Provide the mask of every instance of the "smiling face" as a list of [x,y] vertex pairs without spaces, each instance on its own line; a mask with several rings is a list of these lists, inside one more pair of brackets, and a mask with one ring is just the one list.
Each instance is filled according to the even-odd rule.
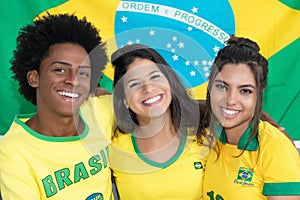
[[248,127],[250,122],[253,117],[256,103],[257,103],[257,89],[253,73],[249,67],[245,64],[226,64],[223,68],[217,75],[213,81],[211,91],[210,90],[211,106],[212,110],[217,119],[225,129],[226,133],[232,132],[236,135],[241,136]]
[[170,86],[168,81],[155,63],[148,59],[136,58],[134,62],[128,65],[127,71],[125,75],[123,80],[125,92],[127,103],[130,108],[137,116],[140,125],[148,124],[151,118],[159,117],[163,115],[168,111],[169,113],[169,107],[172,99],[171,94]]
[[54,113],[54,115],[68,116],[72,116],[73,114],[78,112],[79,107],[88,96],[90,88],[90,80],[91,70],[88,55],[84,48],[75,44],[64,43],[60,44],[56,44],[50,47],[48,53],[41,63],[39,72],[33,71],[29,72],[27,75],[29,83],[34,82],[30,85],[37,88],[37,102],[38,110],[49,114]]

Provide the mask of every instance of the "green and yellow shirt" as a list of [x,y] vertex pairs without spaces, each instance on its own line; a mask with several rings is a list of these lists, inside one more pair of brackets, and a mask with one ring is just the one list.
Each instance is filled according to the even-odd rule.
[[279,130],[267,122],[260,121],[259,126],[259,132],[257,137],[252,139],[245,151],[241,155],[251,132],[250,128],[245,132],[237,145],[233,145],[226,143],[225,131],[222,131],[217,144],[219,148],[219,151],[212,150],[208,157],[206,169],[203,184],[203,191],[204,199],[213,200],[217,200],[228,199],[232,200],[243,199],[249,200],[258,199],[267,199],[267,196],[277,196],[300,195],[300,161],[298,153],[290,140]]
[[200,145],[196,141],[195,136],[183,136],[182,142],[176,154],[168,161],[164,163],[158,163],[149,159],[141,153],[138,147],[134,136],[130,134],[117,134],[119,135],[113,142],[112,148],[110,150],[109,159],[115,178],[120,197],[123,200],[151,200],[155,199],[164,200],[197,200],[202,199],[202,182],[206,158],[205,153]]
[[112,120],[111,97],[107,96],[90,98],[81,108],[81,115],[85,123],[85,130],[81,135],[68,137],[54,137],[42,135],[29,128],[25,123],[33,115],[21,116],[17,116],[11,126],[9,130],[0,141],[0,186],[3,199],[10,199],[21,200],[25,199],[38,200],[45,199],[49,200],[74,199],[84,199],[88,200],[95,199],[107,200],[111,199],[112,195],[111,175],[108,160],[108,148],[112,131]]

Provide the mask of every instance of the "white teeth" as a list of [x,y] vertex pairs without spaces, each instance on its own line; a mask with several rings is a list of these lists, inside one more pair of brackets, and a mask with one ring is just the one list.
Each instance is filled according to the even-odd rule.
[[68,97],[73,98],[78,98],[79,96],[79,94],[75,93],[67,92],[63,91],[59,91],[58,93],[59,95]]
[[223,108],[222,107],[222,111],[226,114],[230,115],[234,115],[240,112],[238,111],[230,110]]
[[145,104],[151,104],[161,99],[161,95],[157,95],[159,96],[156,96],[143,102]]

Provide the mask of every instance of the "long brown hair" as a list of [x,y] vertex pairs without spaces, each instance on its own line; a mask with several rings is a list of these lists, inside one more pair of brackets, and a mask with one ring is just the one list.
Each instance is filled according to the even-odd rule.
[[199,108],[197,103],[190,98],[190,96],[186,90],[175,72],[158,52],[147,46],[139,44],[132,44],[121,48],[112,54],[112,64],[115,70],[114,77],[114,95],[113,99],[115,115],[115,120],[117,125],[116,129],[122,133],[130,133],[134,131],[139,124],[137,120],[136,115],[130,108],[125,107],[124,103],[125,95],[123,87],[117,87],[117,85],[123,85],[122,78],[126,72],[129,65],[134,62],[136,58],[141,58],[150,60],[157,64],[159,69],[167,79],[170,85],[172,94],[172,100],[170,106],[172,122],[176,131],[180,130],[182,132],[187,127],[194,128],[194,132],[197,130],[199,122]]
[[[256,137],[258,133],[258,128],[262,106],[263,98],[263,92],[267,84],[268,66],[268,62],[266,58],[259,53],[260,48],[257,43],[247,38],[233,36],[226,42],[226,46],[219,51],[215,59],[210,73],[207,91],[206,104],[206,110],[203,121],[203,127],[209,127],[210,132],[213,133],[213,128],[219,123],[212,111],[211,104],[210,91],[212,87],[213,82],[218,73],[222,71],[223,67],[227,64],[246,64],[251,70],[254,76],[257,88],[257,102],[255,106],[254,115],[251,121],[253,124],[251,134],[243,150],[244,151],[247,147],[252,139]],[[203,129],[202,129],[202,131],[208,131]]]

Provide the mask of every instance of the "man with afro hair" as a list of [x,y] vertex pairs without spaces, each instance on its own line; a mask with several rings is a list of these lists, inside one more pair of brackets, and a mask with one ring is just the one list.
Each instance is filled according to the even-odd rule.
[[40,17],[31,24],[26,26],[20,30],[17,40],[17,47],[11,60],[13,76],[19,83],[19,92],[29,101],[37,106],[37,113],[16,116],[9,130],[0,141],[0,188],[3,199],[110,199],[112,195],[111,175],[107,160],[108,146],[110,141],[112,122],[111,97],[104,95],[100,97],[92,97],[103,69],[108,60],[106,53],[105,44],[101,40],[98,30],[84,18],[80,19],[73,14],[62,14],[52,15],[48,13],[48,15]]

